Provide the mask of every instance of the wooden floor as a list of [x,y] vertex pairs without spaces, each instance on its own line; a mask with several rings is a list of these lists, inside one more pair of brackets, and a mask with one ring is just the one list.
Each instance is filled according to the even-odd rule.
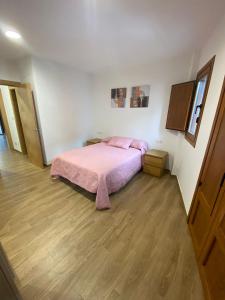
[[39,169],[32,165],[19,153],[2,150],[0,154],[0,167],[1,171],[0,186],[0,239],[18,276],[20,290],[25,300],[37,299],[52,300],[104,300],[156,300],[160,299],[177,300],[203,300],[202,290],[191,241],[186,222],[186,218],[178,188],[176,179],[167,174],[160,180],[140,172],[125,188],[110,197],[112,204],[112,210],[99,212],[95,210],[94,203],[68,185],[60,181],[52,182],[49,176],[49,169]]

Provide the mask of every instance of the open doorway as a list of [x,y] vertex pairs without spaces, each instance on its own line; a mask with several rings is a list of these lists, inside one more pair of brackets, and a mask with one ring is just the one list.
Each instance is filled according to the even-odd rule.
[[3,120],[1,112],[1,109],[0,111],[0,150],[5,150],[7,147],[7,143],[5,133],[5,129]]
[[[19,111],[18,103],[16,95],[15,88],[10,87],[6,86],[0,86],[1,96],[1,106],[2,124],[3,132],[2,137],[7,141],[6,145],[9,149],[17,151],[22,154],[27,154],[26,146],[22,124]],[[1,144],[4,148],[4,139]]]
[[1,114],[1,110],[0,113],[0,135],[4,135],[5,133],[4,125]]
[[17,82],[13,82],[0,80],[0,106],[2,130],[2,135],[0,135],[0,140],[2,138],[0,145],[4,150],[5,147],[11,150],[21,153],[21,155],[27,155],[29,161],[38,166],[43,168],[43,157],[38,125],[33,94],[30,84],[24,84]]

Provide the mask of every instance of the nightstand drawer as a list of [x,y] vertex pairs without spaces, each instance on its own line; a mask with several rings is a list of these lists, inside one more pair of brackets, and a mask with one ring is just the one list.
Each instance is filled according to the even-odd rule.
[[94,139],[90,139],[86,141],[86,144],[87,146],[96,144],[101,142],[101,139],[99,138],[92,138]]
[[164,173],[164,169],[157,167],[156,167],[149,165],[144,165],[143,170],[144,172],[157,177],[163,176],[161,175]]
[[149,165],[158,167],[162,168],[164,167],[164,163],[166,161],[162,158],[160,158],[148,155],[145,155],[144,158],[144,163]]
[[87,141],[86,143],[87,147],[88,145],[92,145],[97,144],[95,142]]

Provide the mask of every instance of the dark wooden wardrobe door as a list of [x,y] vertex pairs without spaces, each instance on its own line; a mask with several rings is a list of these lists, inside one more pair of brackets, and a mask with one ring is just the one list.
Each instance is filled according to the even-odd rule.
[[197,187],[191,208],[188,221],[200,271],[207,298],[211,300],[219,300],[225,299],[225,79],[214,123],[204,161],[202,167]]
[[17,300],[17,299],[12,290],[7,280],[4,275],[4,274],[1,269],[0,267],[0,299],[5,300]]
[[181,131],[185,131],[187,127],[187,125],[189,114],[190,109],[192,102],[192,97],[195,85],[195,81],[189,81],[191,82],[186,82],[178,84],[173,85],[171,89],[170,101],[167,118],[166,127],[168,129],[176,130]]
[[190,221],[190,227],[197,250],[198,254],[199,253],[210,226],[211,220],[213,216],[213,211],[216,206],[216,203],[218,199],[218,194],[220,190],[221,184],[224,178],[225,170],[225,117],[223,116],[215,143],[210,148],[210,149],[200,181],[196,197],[195,207],[193,207],[191,216]]
[[10,265],[7,257],[1,244],[0,242],[0,299],[3,300],[22,300],[22,298],[16,285],[15,280],[16,277],[14,272]]
[[200,268],[205,285],[208,298],[211,299],[225,299],[225,184],[223,184],[219,197],[221,204],[219,208],[219,214],[215,224],[212,229],[200,261]]

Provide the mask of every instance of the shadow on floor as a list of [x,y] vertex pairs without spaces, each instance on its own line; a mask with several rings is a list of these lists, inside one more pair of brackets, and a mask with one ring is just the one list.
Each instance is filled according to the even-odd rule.
[[79,186],[78,186],[74,184],[68,180],[62,177],[61,176],[59,180],[61,181],[77,192],[81,194],[88,199],[94,202],[96,198],[96,194],[95,193],[91,193],[84,189]]

